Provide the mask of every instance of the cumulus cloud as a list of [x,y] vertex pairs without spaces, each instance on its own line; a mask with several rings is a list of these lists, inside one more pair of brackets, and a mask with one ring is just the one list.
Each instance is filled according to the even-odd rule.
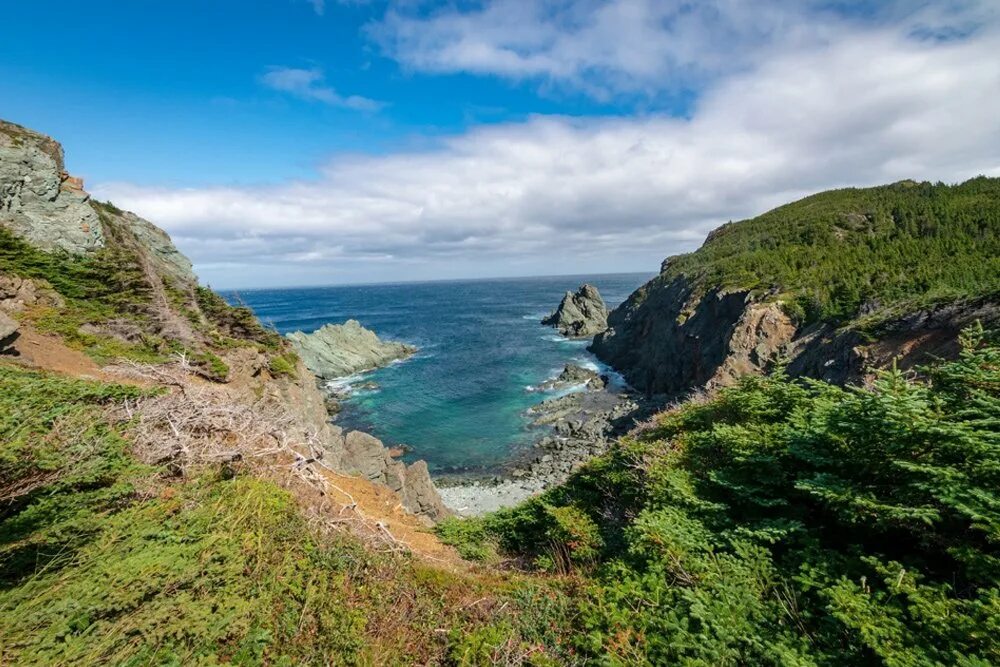
[[301,99],[321,102],[328,105],[363,111],[376,111],[385,106],[381,102],[357,95],[343,96],[325,82],[325,75],[320,68],[294,68],[277,66],[270,68],[260,76],[260,82],[268,88],[295,96]]
[[378,156],[338,156],[324,165],[315,179],[255,188],[161,189],[106,183],[95,192],[162,224],[213,278],[235,285],[284,280],[311,281],[499,274],[652,270],[665,255],[694,248],[709,230],[728,220],[751,216],[797,197],[831,187],[884,183],[906,178],[957,181],[982,173],[1000,176],[1000,34],[992,24],[960,34],[915,33],[911,25],[860,30],[833,41],[771,53],[750,70],[726,76],[702,94],[688,119],[658,116],[587,119],[541,116],[523,122],[482,127],[446,139],[431,149]]

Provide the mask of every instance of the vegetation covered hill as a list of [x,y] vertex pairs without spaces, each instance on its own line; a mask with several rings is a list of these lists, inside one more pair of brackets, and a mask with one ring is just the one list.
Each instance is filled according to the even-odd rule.
[[712,288],[774,291],[788,298],[799,319],[845,321],[860,315],[863,305],[874,311],[903,301],[910,308],[925,302],[1000,292],[1000,178],[979,177],[957,185],[904,182],[873,188],[854,188],[824,192],[778,208],[752,219],[725,225],[714,231],[698,251],[668,259],[657,282],[668,282],[681,275],[697,284],[696,293],[703,294]]
[[0,364],[0,665],[382,664],[486,664],[492,655],[516,663],[523,657],[559,654],[565,598],[556,585],[522,576],[465,573],[357,540],[345,531],[323,532],[314,517],[310,522],[297,498],[271,481],[227,464],[203,466],[193,479],[178,475],[175,462],[141,464],[132,452],[134,423],[113,409],[157,390],[72,379]]

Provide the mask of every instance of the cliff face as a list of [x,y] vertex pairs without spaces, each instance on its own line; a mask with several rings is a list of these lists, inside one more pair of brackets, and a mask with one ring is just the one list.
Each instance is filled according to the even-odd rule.
[[599,358],[621,371],[632,386],[652,394],[678,394],[694,388],[728,385],[742,374],[766,372],[787,348],[796,328],[778,306],[771,304],[756,303],[747,291],[728,292],[715,288],[694,303],[691,283],[682,276],[671,280],[656,279],[639,290],[610,314],[607,331],[597,336],[591,348]]
[[0,223],[40,248],[81,253],[104,245],[103,230],[96,213],[88,203],[89,197],[82,189],[82,184],[65,173],[62,147],[49,137],[8,122],[0,120]]
[[648,393],[675,396],[694,390],[733,384],[741,375],[767,372],[779,361],[787,362],[788,373],[842,383],[863,381],[874,369],[896,362],[903,368],[956,353],[960,329],[978,321],[988,328],[1000,325],[1000,179],[978,179],[956,186],[904,183],[865,190],[836,191],[811,197],[750,220],[725,225],[711,233],[699,251],[665,260],[660,273],[608,316],[608,330],[596,337],[591,349],[599,358],[618,369],[634,387]]

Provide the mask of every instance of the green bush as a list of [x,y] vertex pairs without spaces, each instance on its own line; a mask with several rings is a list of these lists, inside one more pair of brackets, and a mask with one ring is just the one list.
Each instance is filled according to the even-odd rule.
[[[596,550],[594,569],[585,569],[575,624],[580,652],[611,663],[696,664],[948,664],[983,665],[1000,663],[1000,359],[1000,348],[972,329],[965,334],[960,358],[925,369],[917,376],[887,370],[870,388],[841,388],[814,381],[793,381],[784,376],[748,377],[709,402],[688,404],[663,415],[655,429],[626,440],[573,476],[568,483],[523,506],[479,521],[512,556],[534,559],[546,537],[588,535],[595,525],[602,538],[584,540]],[[552,507],[567,512],[553,517]]]
[[281,336],[275,331],[264,327],[249,308],[244,306],[233,307],[210,288],[198,286],[196,290],[197,302],[202,312],[210,322],[216,326],[224,335],[240,340],[254,341],[271,350],[281,348]]
[[294,377],[296,373],[296,366],[298,362],[298,357],[294,351],[290,350],[283,354],[275,354],[269,357],[269,370],[274,377]]
[[496,559],[496,546],[482,522],[477,520],[452,517],[439,522],[435,527],[435,531],[442,542],[455,548],[464,559],[476,561],[490,561]]
[[463,664],[481,664],[484,658],[525,655],[537,664],[563,664],[568,655],[564,633],[567,596],[545,583],[521,578],[466,574],[428,565],[416,559],[372,549],[345,534],[320,535],[290,495],[270,482],[239,475],[229,480],[209,471],[187,481],[162,468],[140,465],[129,455],[128,423],[109,423],[109,406],[140,397],[146,390],[69,379],[0,364],[0,567],[0,663],[45,665],[162,664],[442,664],[451,659]]
[[205,377],[216,382],[226,382],[229,377],[230,368],[222,359],[215,354],[206,350],[207,351],[197,352],[192,354],[190,360],[200,373]]

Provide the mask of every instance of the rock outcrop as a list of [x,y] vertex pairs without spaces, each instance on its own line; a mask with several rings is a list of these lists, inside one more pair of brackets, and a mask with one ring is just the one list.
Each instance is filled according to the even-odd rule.
[[555,327],[562,335],[572,338],[586,338],[591,337],[604,331],[608,324],[607,320],[608,314],[607,308],[597,288],[589,284],[583,284],[576,293],[567,291],[561,302],[555,311],[541,321],[542,324]]
[[310,371],[321,379],[332,379],[383,366],[395,360],[407,358],[417,351],[415,347],[403,343],[382,341],[374,332],[363,327],[354,319],[339,325],[327,324],[311,334],[296,332],[286,335]]
[[426,463],[422,460],[408,465],[392,457],[389,449],[385,447],[381,441],[369,434],[358,431],[352,431],[343,436],[344,454],[342,465],[345,472],[359,475],[371,481],[385,485],[400,496],[405,507],[415,514],[426,518],[431,521],[438,521],[451,513],[444,505],[439,494],[430,477]]
[[537,390],[547,391],[565,389],[577,386],[582,386],[589,390],[603,389],[607,384],[607,378],[592,370],[573,364],[567,364],[557,377],[545,381],[538,386]]
[[0,355],[16,340],[19,335],[19,326],[18,322],[2,312],[0,312]]
[[[257,408],[265,400],[281,414],[281,435],[290,442],[318,444],[324,466],[342,473],[355,474],[392,489],[403,507],[429,522],[447,514],[423,462],[408,465],[394,459],[378,440],[361,433],[347,434],[330,422],[323,393],[317,388],[314,375],[300,361],[292,372],[274,373],[268,361],[285,349],[277,340],[269,341],[271,358],[262,349],[256,336],[268,334],[249,314],[234,322],[230,315],[202,309],[196,293],[197,280],[189,260],[174,246],[166,232],[137,215],[90,199],[81,180],[65,174],[62,147],[50,137],[0,120],[0,226],[41,250],[82,254],[106,248],[131,259],[149,288],[149,300],[134,304],[121,315],[81,324],[80,334],[131,344],[152,335],[190,350],[187,361],[197,373],[199,351],[215,350],[204,358],[225,369],[225,382],[210,387],[228,403]],[[325,328],[324,335],[309,337],[317,354],[311,355],[309,346],[299,349],[304,359],[323,360],[317,374],[357,372],[413,353],[414,348],[396,343],[383,343],[354,321],[342,326]],[[41,306],[57,309],[66,306],[63,298],[48,282],[0,272],[0,351],[37,333],[30,327],[31,312]],[[208,328],[246,343],[212,348]],[[64,372],[74,372],[47,359],[46,366]]]
[[65,171],[62,147],[49,137],[6,121],[0,121],[0,224],[34,245],[47,250],[62,250],[72,253],[82,253],[104,246],[104,234],[98,214],[89,203],[89,196],[82,188],[82,182],[68,175]]
[[134,236],[137,242],[145,248],[146,254],[154,264],[157,272],[162,276],[168,277],[181,284],[198,283],[191,261],[175,247],[170,237],[165,231],[148,221],[131,212],[125,211],[112,211],[109,206],[104,208],[107,215],[117,216],[129,229]]

